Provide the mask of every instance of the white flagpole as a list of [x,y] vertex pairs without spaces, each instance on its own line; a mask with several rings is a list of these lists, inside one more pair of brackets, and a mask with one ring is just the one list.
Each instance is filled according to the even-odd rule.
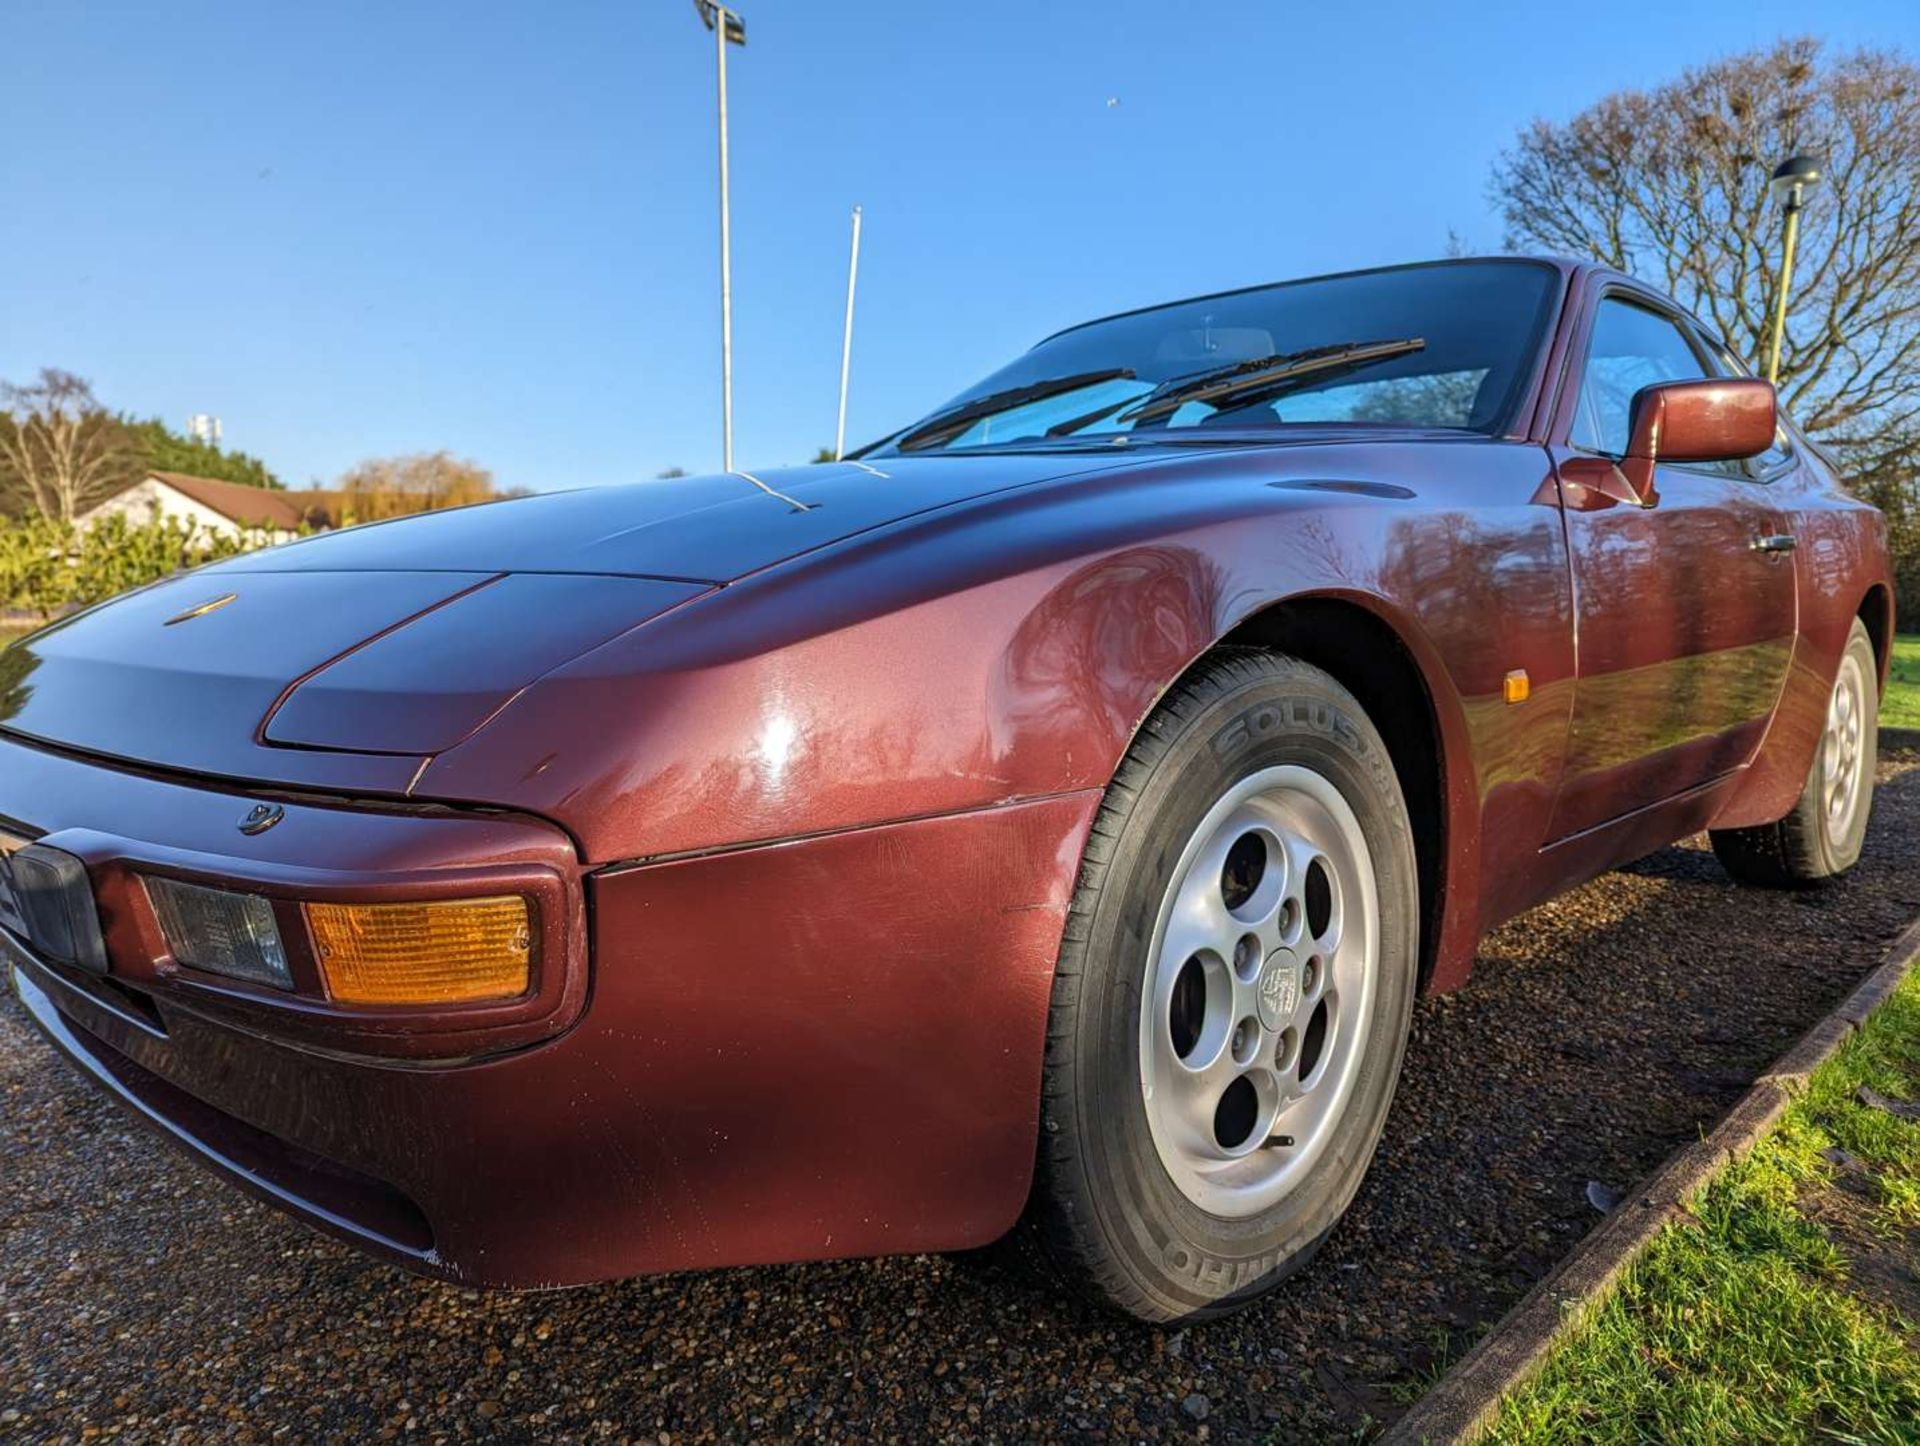
[[838,412],[834,456],[837,461],[844,455],[844,445],[855,297],[861,233],[861,207],[855,206],[852,211],[850,260],[847,286],[842,359],[840,374]]

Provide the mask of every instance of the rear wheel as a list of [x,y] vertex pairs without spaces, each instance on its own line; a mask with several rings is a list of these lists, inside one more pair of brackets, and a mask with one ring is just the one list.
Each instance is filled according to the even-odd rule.
[[1819,883],[1846,873],[1859,859],[1871,808],[1877,753],[1878,666],[1871,640],[1862,622],[1854,620],[1830,696],[1824,728],[1804,789],[1793,810],[1779,822],[1752,828],[1710,831],[1714,852],[1735,879],[1771,887],[1796,887]]
[[1359,704],[1327,674],[1291,659],[1238,651],[1207,661],[1165,699],[1125,760],[1093,829],[1066,934],[1053,1002],[1038,1179],[1028,1228],[1052,1264],[1104,1301],[1148,1321],[1215,1315],[1261,1295],[1303,1264],[1347,1207],[1370,1160],[1387,1112],[1404,1047],[1417,969],[1417,890],[1411,832],[1390,757]]

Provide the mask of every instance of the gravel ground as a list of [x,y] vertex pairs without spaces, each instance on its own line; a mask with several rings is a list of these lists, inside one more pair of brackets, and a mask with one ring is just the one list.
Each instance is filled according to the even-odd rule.
[[9,993],[0,1007],[0,1315],[0,1438],[231,1436],[693,1440],[827,1436],[848,1439],[1322,1439],[1389,1418],[1595,1223],[1587,1182],[1624,1188],[1715,1119],[1764,1065],[1843,995],[1920,906],[1920,755],[1887,755],[1865,862],[1844,885],[1804,895],[1735,891],[1700,840],[1665,851],[1513,922],[1487,941],[1470,987],[1418,1006],[1406,1072],[1381,1155],[1354,1209],[1314,1265],[1274,1299],[1231,1321],[1183,1332],[1137,1328],[1044,1293],[991,1265],[922,1258],[696,1274],[539,1296],[488,1296],[416,1279],[366,1260],[250,1201],[153,1142],[80,1081],[29,1031]]

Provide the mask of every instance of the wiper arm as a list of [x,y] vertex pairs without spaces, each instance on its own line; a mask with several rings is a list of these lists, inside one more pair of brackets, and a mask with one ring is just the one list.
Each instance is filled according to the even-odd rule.
[[1425,338],[1406,338],[1376,342],[1331,345],[1249,361],[1168,381],[1134,406],[1123,404],[1115,420],[1137,422],[1170,414],[1189,402],[1207,403],[1232,395],[1245,404],[1290,390],[1300,379],[1356,369],[1425,349]]
[[894,441],[893,446],[902,451],[926,448],[949,440],[983,418],[1024,405],[1115,380],[1133,380],[1136,373],[1130,368],[1120,367],[1050,378],[978,397],[920,423]]

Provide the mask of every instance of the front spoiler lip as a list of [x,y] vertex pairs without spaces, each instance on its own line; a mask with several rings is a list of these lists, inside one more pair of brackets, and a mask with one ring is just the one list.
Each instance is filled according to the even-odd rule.
[[[456,1279],[457,1273],[434,1248],[431,1228],[417,1206],[389,1185],[327,1161],[333,1204],[291,1184],[296,1148],[205,1103],[145,1069],[64,1013],[54,995],[71,992],[57,972],[6,931],[0,928],[0,958],[7,965],[16,997],[38,1030],[72,1066],[143,1125],[195,1161],[264,1202],[362,1250],[423,1275]],[[87,1002],[131,1026],[152,1032],[152,1026],[86,995]],[[216,1129],[227,1136],[226,1145],[211,1137]]]

